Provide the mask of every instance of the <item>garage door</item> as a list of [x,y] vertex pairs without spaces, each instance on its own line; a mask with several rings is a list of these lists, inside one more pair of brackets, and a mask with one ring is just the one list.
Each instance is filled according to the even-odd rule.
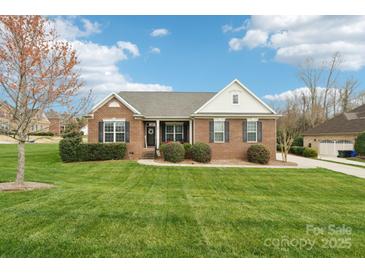
[[320,142],[320,146],[319,153],[320,155],[337,156],[339,150],[353,150],[353,144],[351,141],[347,140],[323,140],[321,141]]

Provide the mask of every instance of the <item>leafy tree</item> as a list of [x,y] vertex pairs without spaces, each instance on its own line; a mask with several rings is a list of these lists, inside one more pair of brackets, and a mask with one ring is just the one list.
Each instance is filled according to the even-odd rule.
[[54,103],[65,105],[71,105],[72,100],[77,94],[82,84],[79,73],[75,69],[78,62],[75,51],[69,43],[59,40],[55,30],[47,18],[40,16],[0,16],[0,90],[2,97],[6,98],[12,110],[10,115],[15,125],[10,135],[18,141],[18,166],[15,184],[21,187],[24,183],[25,159],[25,142],[34,122],[36,115],[43,112]]

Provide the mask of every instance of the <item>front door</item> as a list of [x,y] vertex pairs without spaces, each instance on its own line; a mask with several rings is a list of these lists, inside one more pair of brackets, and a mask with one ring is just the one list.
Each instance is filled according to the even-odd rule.
[[147,146],[155,146],[155,127],[153,127],[147,126]]

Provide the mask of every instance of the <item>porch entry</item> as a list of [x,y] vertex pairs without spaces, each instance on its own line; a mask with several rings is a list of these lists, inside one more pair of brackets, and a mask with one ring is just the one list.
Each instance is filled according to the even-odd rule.
[[155,147],[158,149],[160,143],[169,142],[189,142],[191,141],[192,121],[161,121],[157,120],[156,122],[151,122],[145,121],[145,147]]
[[151,122],[146,124],[147,142],[147,147],[154,147],[156,144],[156,124]]

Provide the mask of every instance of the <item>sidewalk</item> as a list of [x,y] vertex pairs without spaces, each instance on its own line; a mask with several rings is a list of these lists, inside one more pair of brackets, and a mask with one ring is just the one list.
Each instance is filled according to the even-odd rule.
[[361,166],[365,167],[365,162],[361,162],[357,161],[349,160],[345,158],[334,157],[326,156],[319,156],[319,159],[341,163],[354,165]]

